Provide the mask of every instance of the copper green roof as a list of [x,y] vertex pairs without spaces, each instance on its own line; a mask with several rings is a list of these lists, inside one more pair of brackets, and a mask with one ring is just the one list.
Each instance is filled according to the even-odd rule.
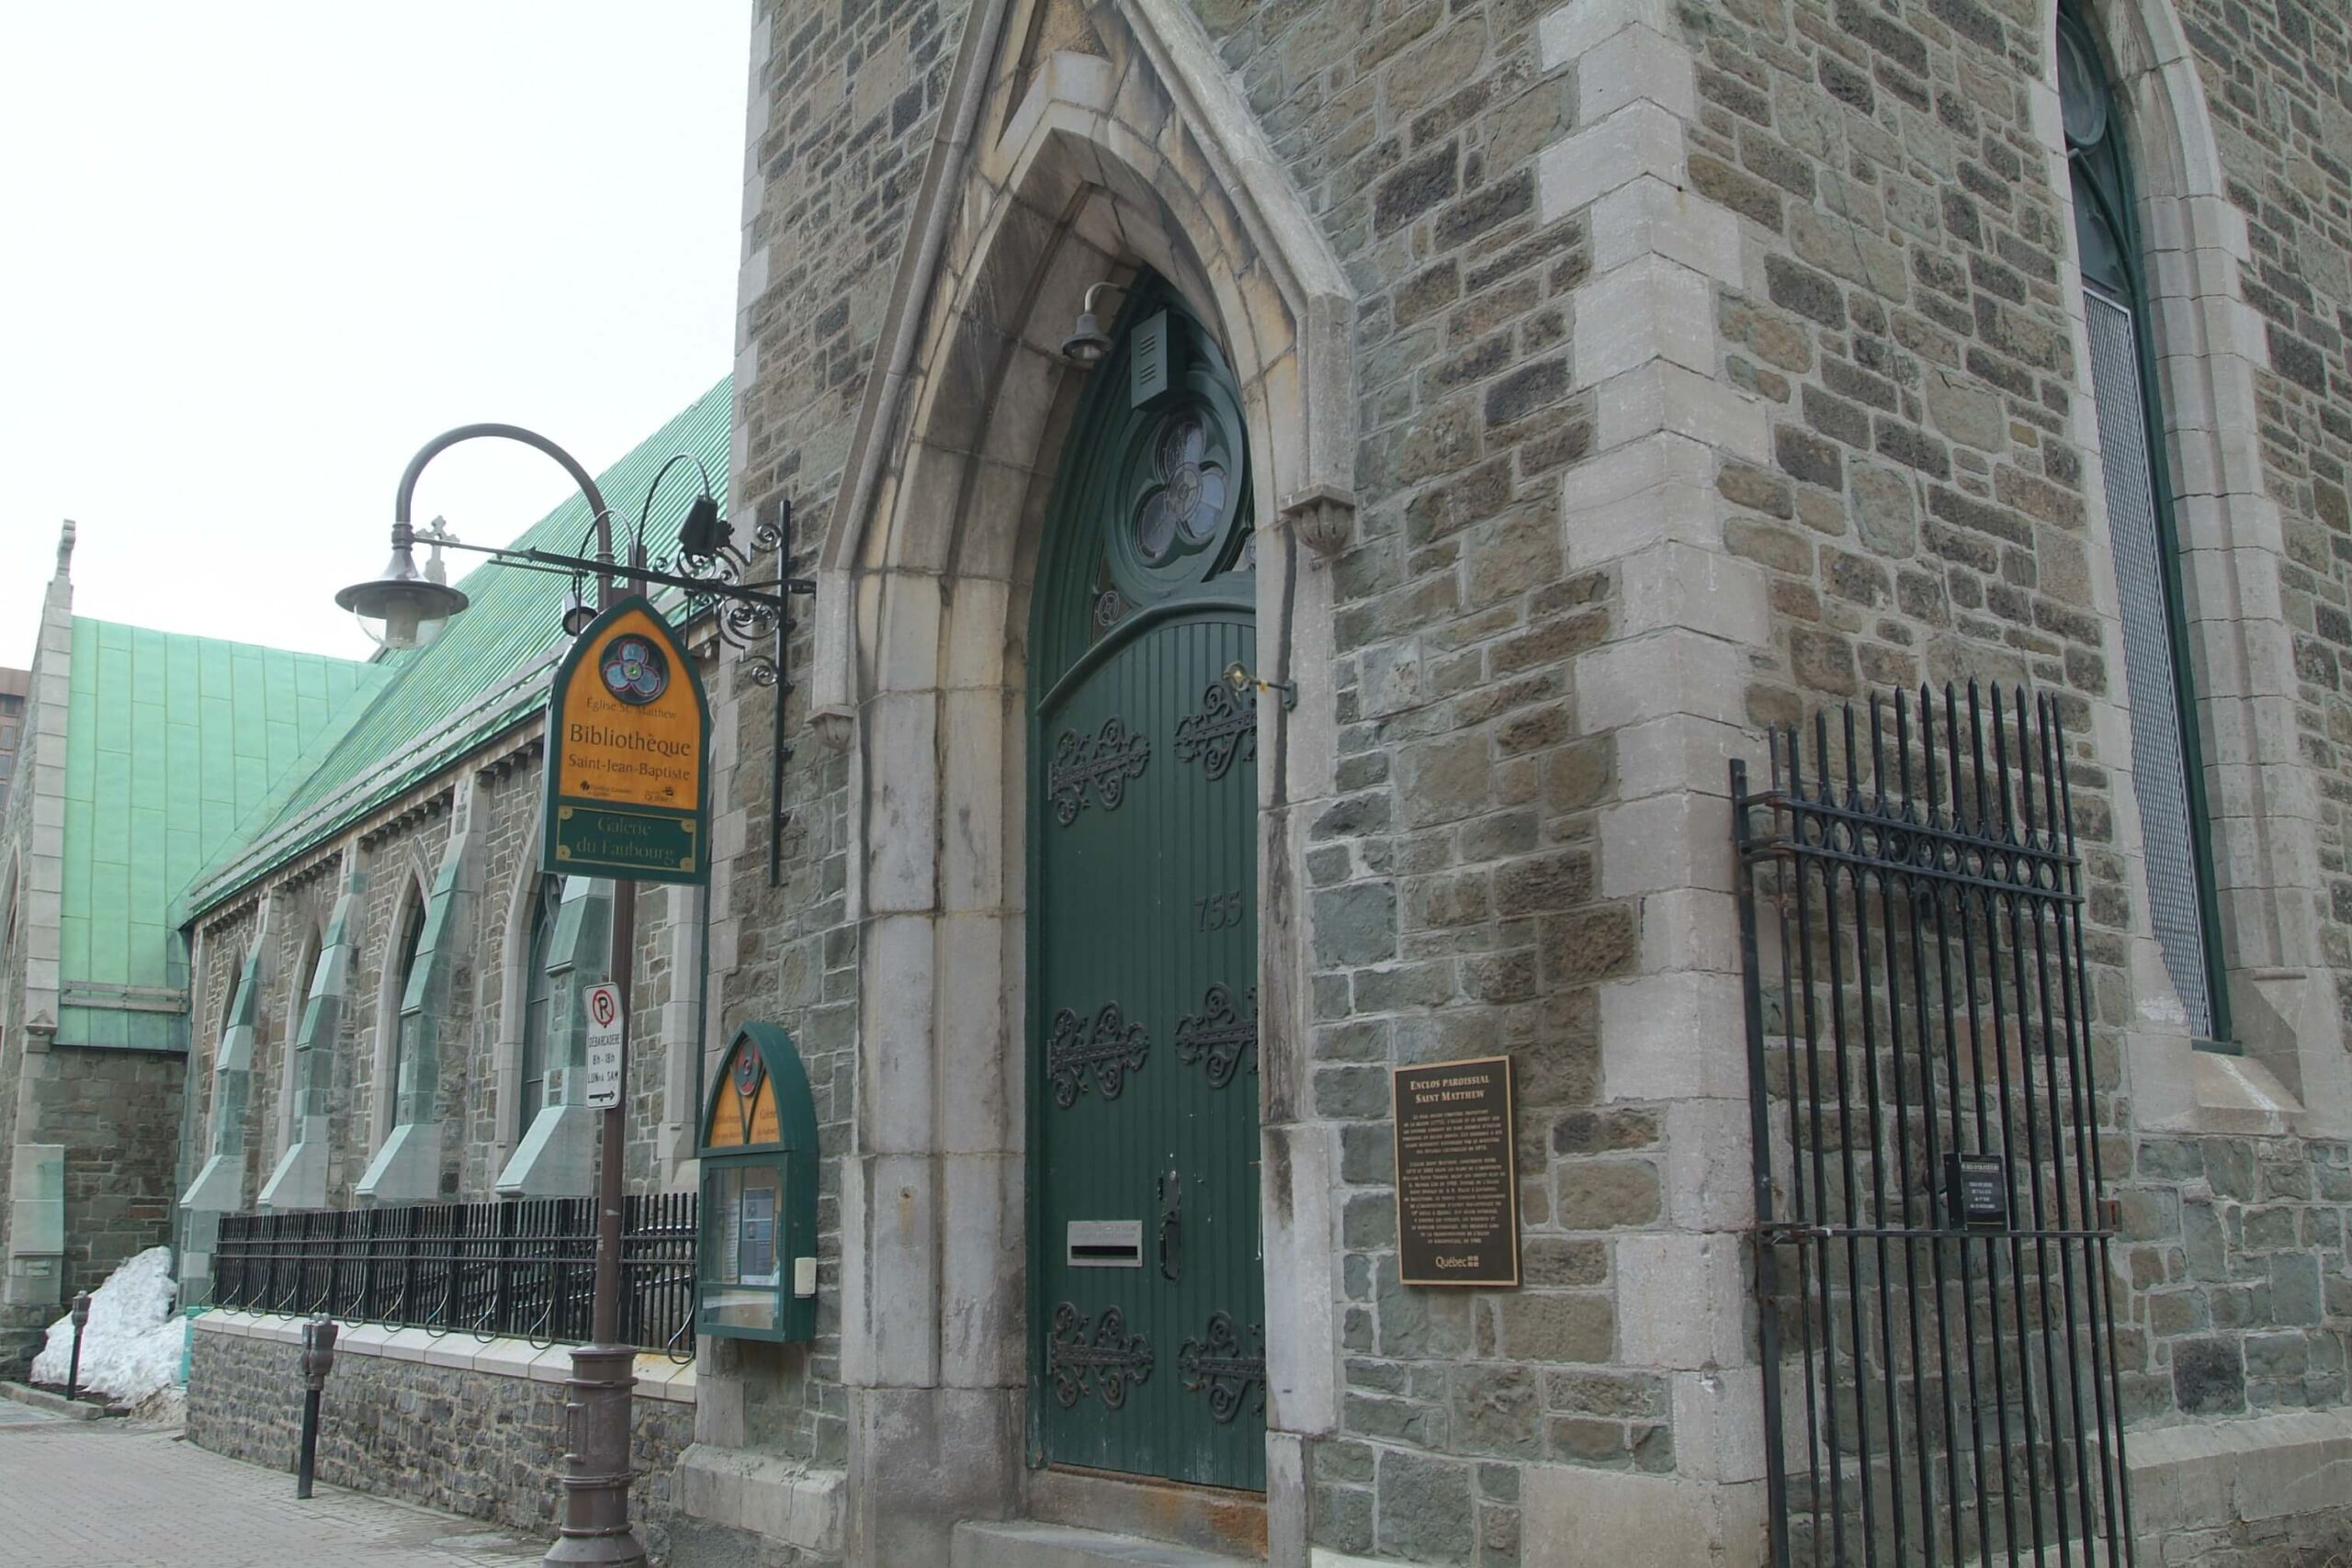
[[184,1047],[186,1021],[172,995],[188,983],[172,906],[191,879],[235,840],[238,826],[302,760],[303,753],[383,675],[363,663],[77,618],[73,621],[65,756],[59,1043],[153,1049]]
[[[439,771],[464,752],[537,714],[545,704],[545,672],[563,638],[560,622],[569,578],[493,563],[483,565],[458,581],[472,602],[430,646],[417,651],[379,654],[374,666],[386,673],[379,690],[350,721],[315,745],[281,792],[250,818],[188,893],[184,915],[208,908]],[[725,378],[596,479],[614,513],[616,549],[635,525],[649,487],[667,459],[683,452],[699,458],[724,494],[731,420],[731,378]],[[699,487],[691,464],[682,464],[663,481],[646,532],[648,552],[657,559],[673,553],[677,530]],[[581,555],[592,519],[585,499],[575,494],[514,541],[514,545]]]

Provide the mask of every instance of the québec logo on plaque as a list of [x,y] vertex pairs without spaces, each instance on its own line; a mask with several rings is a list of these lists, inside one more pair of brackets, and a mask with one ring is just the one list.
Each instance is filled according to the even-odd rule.
[[631,595],[610,606],[582,633],[558,666],[550,689],[547,724],[546,813],[541,869],[550,873],[690,884],[707,883],[708,706],[691,658],[669,624],[643,596]]

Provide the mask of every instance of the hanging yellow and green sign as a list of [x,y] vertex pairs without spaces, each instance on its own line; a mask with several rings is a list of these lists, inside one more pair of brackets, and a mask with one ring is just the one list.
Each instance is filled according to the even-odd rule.
[[551,683],[547,728],[546,818],[541,864],[548,873],[695,884],[707,880],[707,704],[689,654],[665,619],[641,596],[630,595],[605,610],[565,654]]

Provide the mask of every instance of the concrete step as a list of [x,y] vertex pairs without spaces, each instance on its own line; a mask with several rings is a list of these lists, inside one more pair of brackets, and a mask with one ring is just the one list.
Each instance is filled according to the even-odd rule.
[[1019,1521],[999,1522],[968,1521],[956,1527],[952,1552],[952,1568],[1263,1568],[1260,1565],[1189,1547],[1060,1525]]
[[80,1399],[69,1401],[61,1393],[15,1382],[0,1382],[0,1396],[35,1408],[74,1420],[94,1420],[108,1416],[128,1413],[123,1407],[96,1404]]

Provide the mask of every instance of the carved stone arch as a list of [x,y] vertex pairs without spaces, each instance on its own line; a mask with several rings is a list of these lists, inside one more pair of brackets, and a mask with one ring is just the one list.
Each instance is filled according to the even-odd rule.
[[[844,469],[818,558],[820,597],[812,710],[853,712],[861,696],[856,579],[876,570],[942,570],[942,537],[960,500],[893,463],[911,435],[979,457],[1023,457],[1021,432],[996,424],[987,444],[976,433],[988,401],[969,394],[992,385],[1015,397],[1060,376],[1057,352],[1090,284],[1144,261],[1171,280],[1221,342],[1250,407],[1252,443],[1261,460],[1256,503],[1261,529],[1291,519],[1328,549],[1343,540],[1352,512],[1352,296],[1337,258],[1193,15],[1173,0],[1133,0],[1089,8],[1085,37],[1107,51],[997,59],[1003,39],[1058,37],[1040,15],[1054,0],[991,0],[973,7]],[[966,395],[962,408],[942,406],[942,389]],[[1015,345],[1031,350],[1035,363],[1004,356]]]
[[[1175,0],[1126,0],[1084,7],[1092,54],[1062,48],[1019,59],[1023,40],[1055,37],[1049,0],[984,0],[973,6],[818,564],[820,585],[811,711],[852,716],[852,887],[862,968],[856,1111],[842,1179],[842,1378],[850,1400],[850,1556],[857,1562],[943,1562],[954,1520],[1019,1496],[1028,1348],[1023,1332],[1024,708],[1029,586],[1061,443],[1085,375],[1060,356],[1090,286],[1150,268],[1169,282],[1219,344],[1239,390],[1250,448],[1261,673],[1306,676],[1295,713],[1264,703],[1259,784],[1261,976],[1265,1269],[1293,1282],[1268,1324],[1271,1442],[1292,1445],[1269,1473],[1296,1476],[1300,1437],[1332,1424],[1337,1349],[1329,1311],[1295,1283],[1333,1271],[1328,1207],[1337,1150],[1295,1108],[1306,932],[1294,878],[1315,802],[1329,794],[1334,739],[1330,698],[1312,673],[1330,667],[1330,574],[1317,557],[1351,526],[1354,410],[1351,293],[1333,252],[1191,12]],[[1271,1508],[1303,1507],[1303,1492],[1277,1487]]]
[[[2239,281],[2253,262],[2245,215],[2231,198],[2207,95],[2173,0],[2082,0],[2101,48],[2132,163],[2177,544],[2230,1003],[2243,1058],[2193,1051],[2184,1028],[2165,1024],[2149,999],[2170,997],[2170,982],[2147,924],[2144,898],[2134,897],[2133,985],[2140,1002],[2129,1063],[2141,1122],[2150,1127],[2337,1130],[2352,1124],[2352,1088],[2321,932],[2327,894],[2318,880],[2318,802],[2296,743],[2292,635],[2279,588],[2287,556],[2284,518],[2266,491],[2259,434],[2260,382],[2271,373],[2267,335]],[[2098,612],[2115,626],[2120,595],[2105,549],[2109,534],[2081,298],[2069,290],[2077,376],[2074,438],[2085,453]],[[2047,48],[2034,105],[2064,231],[2073,234],[2054,51]],[[2094,702],[2094,741],[2101,761],[2129,778],[2128,673],[2114,661],[2120,697]],[[2138,804],[2128,785],[2114,790],[2116,844],[2135,877],[2144,877]],[[2042,38],[2056,39],[2059,0],[2043,0]]]
[[1036,0],[1014,8],[1008,19],[1008,36],[1020,38],[1019,49],[1011,51],[1010,89],[997,94],[989,106],[989,121],[1000,139],[1013,110],[1023,102],[1041,65],[1057,52],[1105,58],[1107,51],[1086,0]]

